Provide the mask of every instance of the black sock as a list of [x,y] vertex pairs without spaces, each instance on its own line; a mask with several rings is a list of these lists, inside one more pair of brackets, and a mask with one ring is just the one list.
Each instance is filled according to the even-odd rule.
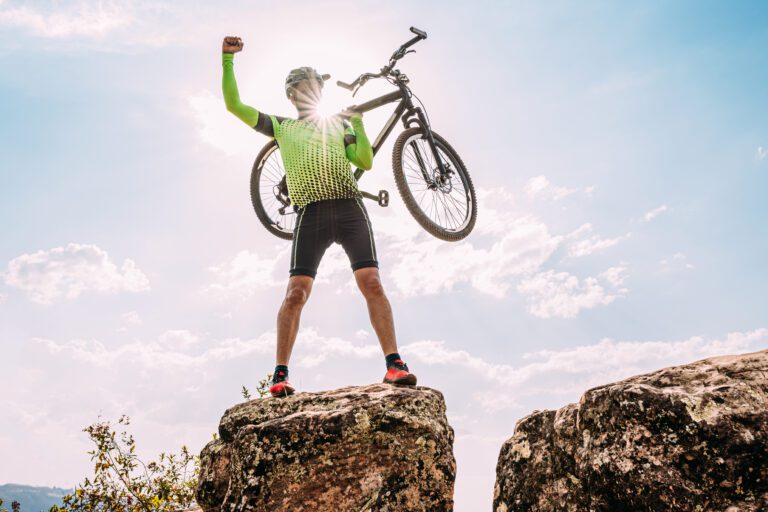
[[288,379],[288,365],[277,365],[273,374],[273,383],[276,383],[284,381]]
[[385,356],[386,364],[386,368],[388,369],[395,364],[395,360],[402,360],[399,354],[400,353],[394,352],[396,353],[389,354]]

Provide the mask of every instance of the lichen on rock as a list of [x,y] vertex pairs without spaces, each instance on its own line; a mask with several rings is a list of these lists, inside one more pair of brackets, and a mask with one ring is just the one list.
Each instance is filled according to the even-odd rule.
[[712,358],[635,377],[587,391],[577,404],[571,404],[557,411],[538,411],[518,421],[513,436],[504,443],[497,464],[497,480],[494,489],[494,512],[590,511],[763,511],[768,509],[768,350],[756,353]]
[[385,383],[313,393],[298,393],[288,397],[256,399],[235,406],[226,411],[219,424],[219,439],[210,442],[202,451],[197,501],[205,512],[238,512],[267,510],[346,511],[453,511],[453,490],[456,468],[452,450],[454,431],[447,422],[444,399],[439,391],[421,386],[393,386]]

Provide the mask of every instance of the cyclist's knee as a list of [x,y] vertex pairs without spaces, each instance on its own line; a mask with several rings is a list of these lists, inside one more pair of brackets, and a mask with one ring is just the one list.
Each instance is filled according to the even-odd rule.
[[378,275],[372,275],[366,276],[360,280],[360,286],[361,290],[366,297],[377,297],[384,296],[384,291],[382,283]]
[[304,287],[296,286],[288,289],[284,300],[285,304],[291,307],[301,307],[307,302],[309,294],[309,290]]

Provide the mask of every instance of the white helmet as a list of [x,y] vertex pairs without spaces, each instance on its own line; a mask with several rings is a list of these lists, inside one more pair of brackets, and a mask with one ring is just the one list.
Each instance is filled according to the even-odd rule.
[[291,70],[285,80],[285,90],[286,94],[290,99],[290,91],[293,86],[302,81],[308,79],[313,79],[317,81],[321,88],[326,80],[330,79],[331,74],[320,74],[312,67],[305,66]]

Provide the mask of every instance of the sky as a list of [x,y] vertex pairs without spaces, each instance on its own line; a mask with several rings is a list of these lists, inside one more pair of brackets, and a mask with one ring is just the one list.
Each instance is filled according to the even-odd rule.
[[[354,96],[333,83],[380,69],[414,26],[428,33],[398,65],[425,106],[432,125],[462,156],[479,195],[476,229],[462,242],[442,242],[419,228],[398,196],[391,169],[392,135],[359,185],[365,191],[390,190],[391,202],[386,209],[368,202],[384,288],[393,307],[399,351],[421,384],[443,392],[458,465],[454,501],[458,512],[490,508],[499,449],[522,416],[574,402],[590,387],[710,356],[762,350],[768,345],[768,227],[768,93],[768,6],[763,2],[654,1],[644,2],[245,2],[48,2],[0,0],[0,407],[6,419],[0,430],[0,482],[71,487],[91,474],[85,425],[127,414],[143,458],[186,445],[197,451],[210,439],[223,412],[274,368],[276,316],[287,286],[290,243],[267,233],[253,213],[248,188],[253,159],[268,140],[226,111],[221,92],[221,41],[225,35],[241,36],[245,44],[234,63],[242,101],[270,114],[296,117],[282,87],[289,69],[308,65],[333,76],[324,91],[324,106],[333,110],[389,92],[391,85],[372,81]],[[301,392],[381,382],[385,361],[343,250],[336,244],[325,252],[289,364],[291,381]],[[392,111],[389,106],[363,115],[367,132],[373,140]]]

